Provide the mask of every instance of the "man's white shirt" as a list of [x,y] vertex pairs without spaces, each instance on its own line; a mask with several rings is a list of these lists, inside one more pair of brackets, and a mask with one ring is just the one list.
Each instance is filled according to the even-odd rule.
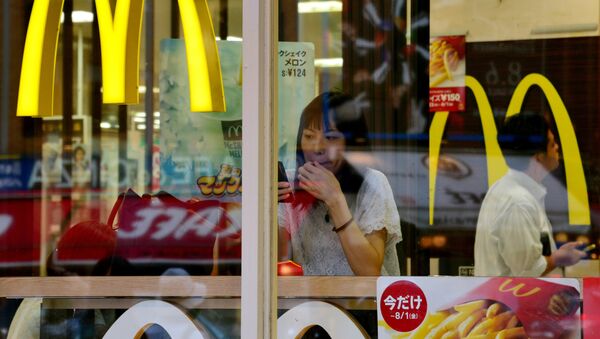
[[551,251],[557,250],[552,235],[552,228],[546,214],[544,200],[546,193],[546,189],[526,174],[522,172],[510,169],[508,173],[494,184],[487,193],[482,203],[477,224],[475,244],[475,276],[540,276],[545,271],[547,263],[542,253],[543,248],[541,238],[543,232],[547,234],[550,241]]

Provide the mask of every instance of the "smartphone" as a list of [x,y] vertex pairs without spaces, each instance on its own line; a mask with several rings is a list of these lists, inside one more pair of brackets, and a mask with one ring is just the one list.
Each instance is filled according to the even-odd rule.
[[278,161],[278,182],[289,182],[283,163],[280,161]]
[[596,247],[596,245],[594,244],[590,244],[592,245],[589,245],[582,249],[582,251],[586,252],[590,252],[594,250]]
[[[281,161],[278,161],[278,182],[289,182],[284,165]],[[292,192],[289,197],[282,201],[280,202],[286,203],[290,203],[294,201],[294,196]]]

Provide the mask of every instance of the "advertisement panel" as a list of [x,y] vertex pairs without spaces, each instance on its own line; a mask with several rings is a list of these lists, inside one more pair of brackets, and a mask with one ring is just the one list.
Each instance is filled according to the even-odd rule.
[[452,338],[473,337],[481,335],[488,338],[580,338],[580,289],[578,281],[574,279],[509,278],[505,277],[481,278],[438,277],[383,277],[378,279],[377,288],[378,338],[422,338],[426,337],[439,338]]
[[430,53],[429,70],[429,112],[444,111],[463,111],[465,108],[465,74],[466,70],[465,49],[465,36],[441,36],[441,37],[431,37],[429,49]]
[[[591,221],[587,186],[577,139],[573,125],[566,107],[554,85],[544,75],[533,73],[524,77],[518,84],[512,96],[506,112],[506,118],[520,113],[526,95],[534,85],[539,87],[548,101],[552,113],[556,123],[560,140],[566,174],[566,182],[568,193],[569,223],[573,225],[590,225]],[[485,150],[487,159],[488,187],[492,186],[494,182],[503,176],[508,170],[505,160],[497,140],[497,129],[490,103],[488,98],[480,83],[474,77],[466,76],[466,85],[473,93],[479,110],[485,145]],[[439,165],[440,149],[448,117],[448,112],[439,111],[434,114],[429,133],[430,138],[429,147],[429,202],[429,223],[433,225],[437,173]]]

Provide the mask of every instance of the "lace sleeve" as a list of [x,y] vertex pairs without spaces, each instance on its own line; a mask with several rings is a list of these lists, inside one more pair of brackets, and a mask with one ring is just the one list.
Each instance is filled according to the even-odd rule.
[[402,236],[400,228],[400,220],[391,188],[387,179],[384,174],[378,171],[370,169],[366,174],[365,179],[358,193],[356,211],[354,216],[361,230],[366,234],[385,228],[388,235],[388,243],[396,244],[402,240]]
[[289,233],[289,209],[287,205],[290,205],[288,204],[282,203],[278,203],[278,214],[277,218],[278,222],[278,226],[281,228],[285,228]]

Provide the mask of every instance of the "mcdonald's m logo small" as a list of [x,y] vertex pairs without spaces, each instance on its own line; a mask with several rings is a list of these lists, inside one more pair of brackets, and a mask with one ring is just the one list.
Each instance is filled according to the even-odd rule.
[[512,279],[507,279],[498,287],[498,291],[508,293],[512,292],[512,294],[516,297],[527,297],[535,294],[541,291],[541,288],[537,287],[531,289],[527,291],[521,292],[521,291],[525,286],[525,284],[523,283],[516,284],[515,286],[510,286]]
[[228,130],[227,135],[230,140],[232,138],[237,139],[241,139],[242,127],[242,125],[232,125],[228,127]]
[[[117,0],[113,16],[110,0],[95,0],[97,11],[102,57],[103,103],[130,104],[139,102],[139,56],[144,0]],[[55,70],[60,21],[64,0],[35,0],[30,19],[24,48],[17,106],[17,116],[27,116],[40,117],[53,115]],[[178,0],[184,34],[190,86],[190,106],[192,112],[222,112],[226,110],[219,57],[207,0]]]
[[[573,126],[566,108],[556,89],[548,79],[541,74],[533,73],[523,78],[516,88],[511,99],[507,110],[506,117],[510,117],[520,112],[525,96],[532,86],[537,85],[543,92],[547,99],[556,122],[563,152],[563,157],[565,166],[569,215],[569,223],[573,225],[590,225],[590,213],[586,182],[577,140]],[[480,114],[483,131],[487,161],[488,185],[491,186],[509,170],[497,140],[497,131],[490,103],[480,83],[474,77],[466,76],[466,86],[473,92]],[[433,225],[436,178],[442,137],[449,112],[436,112],[429,130],[429,222]]]

